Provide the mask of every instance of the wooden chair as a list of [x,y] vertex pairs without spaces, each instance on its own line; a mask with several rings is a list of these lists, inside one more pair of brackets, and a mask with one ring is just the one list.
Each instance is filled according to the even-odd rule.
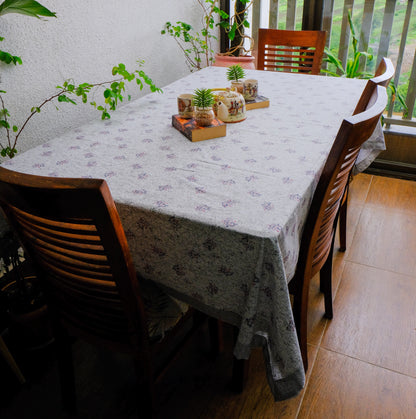
[[259,29],[258,44],[257,70],[262,70],[291,72],[308,73],[316,75],[320,73],[321,65],[324,51],[326,36],[326,31],[313,31],[303,30],[299,31],[270,29]]
[[133,357],[138,381],[143,384],[137,398],[145,402],[139,409],[139,417],[151,417],[155,406],[155,383],[163,374],[176,353],[171,354],[157,370],[153,361],[161,351],[172,344],[172,336],[186,321],[189,330],[185,336],[190,337],[199,325],[202,316],[198,316],[184,304],[170,297],[149,281],[138,280],[118,213],[106,182],[98,179],[71,179],[44,177],[18,173],[0,167],[0,204],[12,226],[16,231],[39,276],[43,281],[56,342],[64,406],[71,412],[76,412],[76,401],[70,337],[75,336],[91,343],[101,345],[111,350],[128,353]]
[[[369,102],[373,92],[377,85],[382,86],[387,88],[394,74],[395,70],[392,61],[387,58],[383,58],[378,67],[373,78],[368,81],[366,86],[354,111],[353,115],[363,112],[370,104]],[[346,235],[347,213],[347,208],[349,192],[349,187],[348,185],[340,208],[339,221],[339,231],[340,245],[339,250],[343,252],[346,250]],[[352,175],[350,181],[352,181]]]
[[[362,143],[371,135],[387,104],[387,95],[385,87],[376,86],[373,91],[372,98],[373,105],[367,110],[343,120],[322,172],[313,197],[302,235],[298,260],[295,274],[289,283],[289,292],[294,296],[292,308],[305,371],[308,367],[307,346],[307,320],[309,289],[311,280],[319,271],[321,291],[324,293],[325,315],[329,319],[333,318],[332,296],[332,263],[334,236],[340,204],[347,186],[350,173],[354,165]],[[248,362],[244,360],[235,360],[233,371],[233,385],[240,392],[243,388],[248,366]]]

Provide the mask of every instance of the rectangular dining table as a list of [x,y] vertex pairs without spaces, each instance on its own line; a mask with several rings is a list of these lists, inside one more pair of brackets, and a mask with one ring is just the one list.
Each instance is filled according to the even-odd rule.
[[[225,137],[193,143],[171,126],[172,115],[177,112],[177,96],[182,93],[192,93],[195,88],[226,88],[229,83],[226,79],[226,68],[209,67],[164,86],[163,94],[153,93],[124,105],[108,121],[94,120],[13,158],[2,165],[12,170],[45,176],[102,178],[107,181],[119,212],[137,271],[143,277],[156,282],[175,296],[205,313],[238,327],[239,331],[234,350],[236,358],[247,359],[253,346],[262,346],[269,384],[276,401],[295,396],[304,386],[305,376],[292,314],[287,282],[294,276],[302,230],[318,179],[343,118],[351,115],[366,83],[362,80],[248,70],[247,77],[259,80],[259,94],[269,97],[270,107],[249,110],[244,121],[227,125]],[[360,154],[357,166],[362,171],[384,147],[384,139],[380,128]]]

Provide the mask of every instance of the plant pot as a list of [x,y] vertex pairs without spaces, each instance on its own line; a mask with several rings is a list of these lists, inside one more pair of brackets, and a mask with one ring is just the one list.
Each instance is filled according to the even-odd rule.
[[226,67],[233,65],[239,64],[242,68],[247,69],[256,69],[255,62],[255,56],[236,56],[215,54],[215,60],[213,66]]
[[213,120],[215,117],[214,111],[213,111],[212,107],[208,107],[204,108],[196,107],[195,112],[195,120],[197,125],[202,127],[211,125]]
[[[42,304],[38,305],[34,305],[32,310],[21,312],[11,309],[8,310],[9,335],[16,345],[22,349],[28,350],[32,350],[44,347],[51,343],[53,341],[53,337],[51,325],[46,304]],[[12,294],[17,287],[16,281],[12,281],[7,284],[1,289],[2,293],[8,294]],[[31,281],[31,278],[35,279],[35,277],[29,277],[24,278],[25,281]]]

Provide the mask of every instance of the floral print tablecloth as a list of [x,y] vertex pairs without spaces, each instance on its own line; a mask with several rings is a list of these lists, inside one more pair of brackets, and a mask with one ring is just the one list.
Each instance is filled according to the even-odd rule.
[[[253,346],[262,345],[266,362],[270,387],[277,401],[296,395],[303,388],[305,378],[292,315],[287,285],[295,270],[301,233],[313,192],[325,161],[343,118],[351,115],[365,85],[365,81],[315,76],[255,71],[248,71],[248,77],[259,79],[259,93],[270,98],[270,107],[248,111],[246,121],[227,125],[227,137],[192,143],[171,126],[171,115],[177,112],[176,96],[202,87],[219,88],[228,86],[224,67],[210,67],[165,86],[163,94],[150,94],[120,108],[108,122],[94,121],[20,155],[4,164],[8,168],[37,175],[104,178],[108,183],[120,214],[137,270],[142,276],[155,281],[176,296],[205,312],[239,327],[239,333],[234,353],[237,358],[247,358]],[[361,157],[361,171],[385,145],[381,130]]]

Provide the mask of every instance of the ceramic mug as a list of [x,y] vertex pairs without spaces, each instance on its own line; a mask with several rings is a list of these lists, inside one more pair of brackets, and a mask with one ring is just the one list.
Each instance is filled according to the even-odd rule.
[[246,101],[250,101],[254,100],[257,96],[258,90],[258,81],[254,79],[248,79],[243,81],[243,95]]
[[181,117],[186,119],[193,118],[194,114],[194,106],[192,105],[192,101],[193,95],[191,94],[182,94],[178,96],[177,100],[178,106],[178,110],[179,114]]

